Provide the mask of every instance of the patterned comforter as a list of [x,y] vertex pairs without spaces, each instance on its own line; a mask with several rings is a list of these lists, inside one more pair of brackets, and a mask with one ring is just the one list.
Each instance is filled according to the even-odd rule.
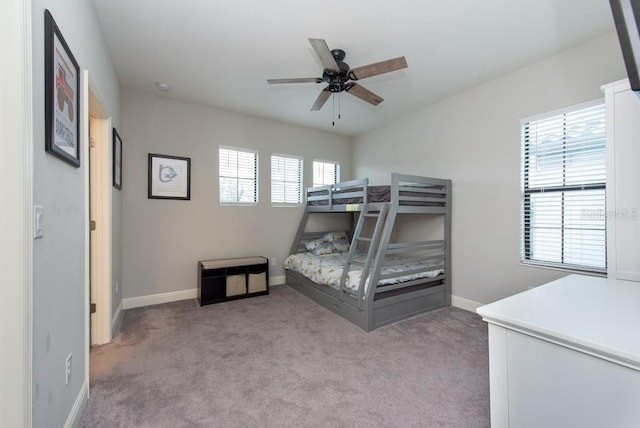
[[[335,253],[319,256],[310,252],[306,252],[288,256],[284,263],[285,268],[299,273],[316,283],[326,285],[336,289],[340,289],[340,281],[343,269],[347,259],[347,252]],[[395,265],[382,267],[381,275],[395,273],[399,275],[379,281],[379,285],[387,285],[410,281],[422,278],[432,278],[444,272],[443,269],[437,269],[403,275],[401,273],[433,266],[428,264],[409,260],[401,257],[388,257],[387,260],[393,260]],[[360,268],[356,268],[349,272],[346,282],[346,287],[353,291],[358,291],[358,286],[361,280],[362,272]],[[365,260],[365,254],[358,254],[355,259],[363,264]],[[368,279],[365,283],[365,294],[368,288]]]

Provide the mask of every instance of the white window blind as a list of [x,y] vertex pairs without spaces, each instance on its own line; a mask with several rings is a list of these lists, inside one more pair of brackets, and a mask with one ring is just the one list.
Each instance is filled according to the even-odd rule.
[[220,203],[225,204],[256,204],[258,201],[258,154],[256,152],[225,147],[219,147],[219,193]]
[[295,157],[278,155],[272,155],[271,160],[271,200],[273,204],[282,205],[286,205],[290,204],[297,205],[302,204],[303,163],[303,159]]
[[313,161],[313,186],[321,186],[335,184],[340,181],[340,164],[331,162],[319,161]]
[[606,222],[605,189],[606,173],[604,104],[599,104],[560,113],[541,119],[523,122],[522,129],[522,261],[572,269],[602,273],[606,272]]

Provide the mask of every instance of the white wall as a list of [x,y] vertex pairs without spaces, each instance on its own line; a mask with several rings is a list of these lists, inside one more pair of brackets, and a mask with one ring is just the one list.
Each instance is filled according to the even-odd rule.
[[625,73],[619,46],[615,34],[609,34],[459,94],[407,117],[355,138],[353,156],[355,177],[367,176],[382,181],[393,171],[453,179],[452,269],[452,292],[456,296],[481,303],[487,303],[565,275],[564,272],[522,266],[519,262],[520,187],[520,119],[530,116],[602,97],[600,85],[623,78]]
[[[33,34],[34,183],[34,203],[44,207],[44,237],[33,242],[33,426],[63,426],[73,409],[77,409],[78,400],[88,384],[85,374],[85,354],[89,346],[86,336],[85,314],[88,303],[85,285],[85,237],[88,227],[85,217],[86,205],[84,179],[87,160],[86,145],[81,147],[81,168],[76,168],[45,152],[44,147],[44,9],[49,9],[81,68],[89,70],[92,85],[101,98],[105,110],[113,119],[114,126],[119,126],[119,84],[101,32],[101,28],[92,2],[84,0],[34,0],[32,4]],[[71,382],[65,386],[64,366],[68,353],[73,353]]]
[[[304,186],[311,186],[313,159],[341,161],[343,180],[351,177],[351,140],[346,137],[207,107],[169,100],[158,96],[125,90],[122,96],[123,128],[123,191],[124,229],[123,286],[125,299],[197,288],[196,268],[198,260],[258,255],[277,258],[277,268],[271,268],[270,277],[283,276],[282,262],[287,255],[304,208],[270,207],[270,157],[272,153],[304,156]],[[217,156],[219,144],[259,150],[259,205],[249,207],[221,206],[218,201]],[[147,157],[149,153],[191,157],[191,201],[147,199]]]

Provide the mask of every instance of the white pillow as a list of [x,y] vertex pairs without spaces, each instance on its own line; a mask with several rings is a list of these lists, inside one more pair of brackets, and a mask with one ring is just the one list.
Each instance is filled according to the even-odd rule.
[[314,240],[306,242],[305,245],[307,251],[312,252],[318,247],[323,244],[325,243],[329,243],[328,239],[323,238],[319,238]]

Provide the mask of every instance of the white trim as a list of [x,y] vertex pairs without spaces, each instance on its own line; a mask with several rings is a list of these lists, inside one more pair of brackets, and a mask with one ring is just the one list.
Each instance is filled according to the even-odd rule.
[[274,156],[284,158],[289,158],[304,161],[304,157],[296,155],[286,154],[272,152],[271,155],[272,158]]
[[246,148],[236,146],[220,145],[219,144],[218,149],[219,147],[218,154],[220,149],[230,150],[244,152],[253,153],[257,155],[259,154],[259,150]]
[[528,123],[546,119],[556,116],[575,111],[589,108],[604,104],[604,98],[599,98],[570,106],[567,106],[553,111],[542,113],[536,115],[520,119],[521,126],[522,126]]
[[177,301],[197,298],[197,288],[192,289],[171,292],[128,298],[124,298],[122,301],[122,308],[126,310],[134,308],[148,306]]
[[475,313],[478,308],[484,305],[484,304],[464,298],[451,295],[451,305],[458,308]]
[[269,280],[269,286],[279,285],[283,285],[286,284],[286,276],[279,276],[275,277],[270,277]]
[[0,184],[0,196],[3,201],[3,207],[10,207],[0,218],[0,291],[0,394],[0,412],[3,426],[28,427],[32,426],[32,377],[33,357],[32,352],[33,252],[33,124],[32,85],[33,81],[32,44],[32,21],[31,0],[7,0],[0,2],[0,62],[4,65],[0,71],[0,84],[2,95],[0,102],[0,139],[3,143],[0,152],[2,159],[12,159],[3,169],[4,184]]
[[605,93],[605,98],[606,100],[607,90],[611,90],[614,93],[626,91],[631,89],[629,80],[630,79],[626,78],[621,80],[602,85],[600,90]]
[[76,426],[78,421],[77,419],[81,416],[89,397],[88,395],[89,389],[89,380],[90,379],[86,378],[76,399],[73,406],[70,411],[64,425],[64,428],[70,428]]
[[323,159],[314,158],[313,161],[314,162],[326,163],[338,165],[339,167],[340,163],[341,162],[333,160]]
[[621,80],[602,85],[600,90],[605,93],[605,100],[606,98],[607,90],[609,89],[615,93],[617,92],[621,92],[626,90],[630,90],[630,82],[628,78],[626,78]]
[[117,308],[116,311],[111,320],[111,335],[113,338],[117,332],[117,330],[121,321],[122,312],[123,308],[123,302],[121,299],[120,303]]
[[[198,294],[198,288],[183,290],[171,292],[128,298],[124,298],[121,304],[121,308],[125,310],[135,308],[173,302],[178,301],[192,299],[196,299]],[[286,276],[269,277],[269,286],[285,284]],[[120,306],[119,308],[117,314],[114,318],[119,317]]]
[[[83,386],[78,397],[82,395],[85,384],[87,385],[86,395],[88,398],[88,384],[90,377],[90,355],[91,335],[90,318],[91,320],[90,301],[91,289],[90,252],[91,248],[89,224],[90,216],[89,199],[90,195],[89,180],[89,163],[85,161],[83,166],[84,194],[84,223],[85,227],[84,240],[84,297],[83,301],[85,302],[83,314],[84,314],[84,375]],[[88,154],[89,142],[89,75],[88,70],[82,70],[80,85],[81,89],[80,96],[80,119],[81,132],[80,137],[81,153]],[[64,426],[72,426],[77,414],[78,399],[77,398]]]
[[[615,209],[616,205],[616,192],[612,189],[616,189],[615,168],[615,123],[616,113],[615,94],[622,91],[630,90],[630,84],[629,79],[608,84],[601,88],[605,93],[605,127],[606,149],[606,188],[611,190],[606,193],[606,207],[609,209]],[[617,258],[615,240],[617,234],[615,216],[607,216],[606,231],[608,238],[606,246],[607,268],[607,278],[618,278]]]
[[[565,272],[568,274],[578,274],[599,277],[607,277],[607,270],[601,271],[589,270],[585,269],[573,268],[569,267],[572,265],[564,265],[566,266],[552,264],[551,262],[539,262],[528,260],[521,260],[520,263],[521,266],[534,268],[539,268],[558,271]],[[611,233],[607,229],[607,234]]]
[[250,207],[257,206],[260,204],[257,202],[252,202],[248,203],[242,202],[219,202],[219,206],[224,207]]

